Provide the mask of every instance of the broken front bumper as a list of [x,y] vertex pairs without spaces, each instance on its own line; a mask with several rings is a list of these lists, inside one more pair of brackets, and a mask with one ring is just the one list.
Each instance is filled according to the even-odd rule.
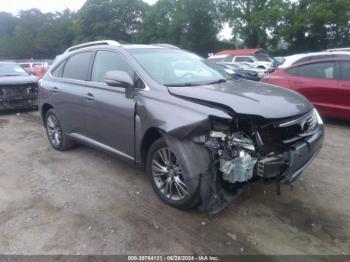
[[[278,157],[273,157],[264,159],[258,162],[258,166],[257,171],[258,175],[264,179],[268,179],[275,178],[276,182],[284,181],[288,183],[291,183],[295,181],[307,167],[318,154],[320,152],[324,138],[324,128],[322,124],[317,131],[311,136],[303,139],[291,145],[289,151],[286,152]],[[281,168],[283,170],[281,173]]]
[[23,109],[29,109],[34,108],[38,106],[38,99],[37,94],[31,94],[29,95],[24,95],[26,96],[20,95],[14,95],[10,96],[8,95],[4,96],[0,96],[0,110],[4,110]]

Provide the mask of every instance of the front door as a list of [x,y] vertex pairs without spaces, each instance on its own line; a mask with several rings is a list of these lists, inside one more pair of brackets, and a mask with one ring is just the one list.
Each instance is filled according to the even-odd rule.
[[132,160],[134,157],[134,116],[135,102],[134,98],[127,98],[125,88],[121,87],[113,87],[109,86],[104,82],[106,72],[119,70],[127,72],[133,79],[134,72],[131,67],[120,54],[113,51],[97,51],[92,68],[91,79],[89,86],[85,88],[84,100],[85,98],[84,117],[86,125],[87,137],[101,144],[100,146],[115,150],[121,155]]

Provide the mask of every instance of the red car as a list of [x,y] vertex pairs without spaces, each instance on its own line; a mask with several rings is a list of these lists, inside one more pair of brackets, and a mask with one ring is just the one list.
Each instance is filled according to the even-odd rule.
[[273,73],[264,77],[263,82],[276,85],[297,91],[309,99],[323,116],[350,120],[350,59],[340,59],[335,58],[333,59],[321,60],[298,64],[288,68],[282,69],[278,69]]

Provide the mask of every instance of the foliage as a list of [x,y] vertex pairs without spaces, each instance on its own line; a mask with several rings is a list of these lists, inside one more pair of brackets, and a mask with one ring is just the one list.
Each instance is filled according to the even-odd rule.
[[177,45],[183,48],[205,55],[211,51],[215,51],[218,41],[217,36],[222,26],[217,8],[213,0],[159,0],[151,9],[145,18],[142,29],[137,38],[139,42],[152,43],[162,42]]
[[286,7],[286,2],[282,0],[234,0],[236,1],[228,0],[219,1],[219,6],[222,12],[233,28],[233,32],[234,36],[243,40],[246,47],[253,48],[258,47],[267,48],[268,32],[272,33],[283,14]]
[[[76,13],[66,10],[60,13],[43,13],[35,9],[20,12],[17,16],[8,13],[0,12],[0,59],[53,58],[73,44],[100,39],[114,39],[122,42],[133,43],[170,43],[203,55],[221,50],[235,47],[235,43],[244,43],[238,47],[263,47],[276,54],[285,54],[299,52],[323,50],[328,48],[350,46],[350,0],[160,0],[151,7],[141,0],[87,0],[83,7]],[[233,38],[229,41],[219,41],[217,36],[225,22],[229,23],[232,27]]]
[[149,7],[146,3],[141,0],[88,0],[81,9],[78,14],[79,20],[80,30],[78,39],[83,42],[87,41],[105,39],[117,39],[122,42],[129,42],[133,41],[134,34],[140,30],[144,16]]

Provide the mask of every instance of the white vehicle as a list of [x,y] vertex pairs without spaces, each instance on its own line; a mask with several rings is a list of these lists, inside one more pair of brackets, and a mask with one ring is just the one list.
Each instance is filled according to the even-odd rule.
[[215,55],[208,58],[210,61],[217,62],[223,62],[244,63],[248,63],[252,65],[253,67],[270,71],[274,69],[274,64],[272,59],[267,56],[243,56],[223,55]]
[[350,58],[350,52],[332,52],[326,51],[324,52],[316,52],[312,53],[298,54],[285,57],[286,60],[283,64],[278,67],[281,68],[286,68],[291,66],[295,64],[311,61],[315,60],[319,60],[333,58]]
[[245,63],[236,63],[239,64],[243,69],[248,70],[253,70],[258,73],[259,77],[262,78],[267,74],[270,72],[267,69],[255,68],[252,64],[248,63],[243,62]]

